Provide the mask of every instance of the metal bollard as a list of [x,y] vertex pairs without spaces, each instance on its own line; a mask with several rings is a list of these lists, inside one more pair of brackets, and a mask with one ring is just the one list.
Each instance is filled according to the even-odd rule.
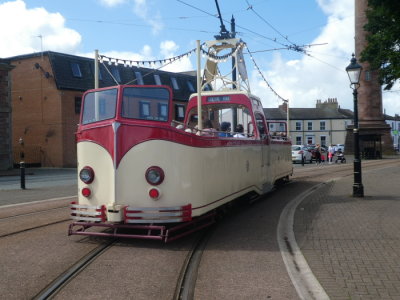
[[21,189],[25,189],[25,164],[22,160],[20,163],[20,185]]

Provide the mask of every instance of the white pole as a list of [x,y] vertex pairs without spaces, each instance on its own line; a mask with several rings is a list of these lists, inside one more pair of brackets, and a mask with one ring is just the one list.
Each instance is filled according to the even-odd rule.
[[[98,51],[96,48],[95,52],[94,67],[94,85],[95,89],[98,89],[99,87],[99,74],[98,55]],[[99,101],[98,94],[96,91],[95,96],[95,119],[97,122],[100,118],[99,113]]]
[[94,85],[95,89],[98,89],[99,87],[99,70],[98,55],[98,51],[96,48],[95,52],[94,69]]
[[289,108],[289,98],[287,101],[287,139],[290,139],[290,123]]
[[201,63],[200,44],[200,40],[197,40],[197,104],[198,114],[197,112],[198,118],[198,130],[202,130],[202,115],[201,96],[201,87],[202,83],[201,72]]

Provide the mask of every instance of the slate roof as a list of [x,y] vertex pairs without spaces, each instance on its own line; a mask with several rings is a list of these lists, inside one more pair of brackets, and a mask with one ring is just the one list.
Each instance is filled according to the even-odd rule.
[[[177,73],[138,67],[125,67],[122,65],[115,66],[116,65],[99,64],[100,77],[99,86],[104,87],[118,85],[107,70],[117,69],[120,76],[120,80],[119,84],[137,84],[135,72],[139,71],[142,75],[144,84],[149,85],[156,85],[154,74],[159,74],[162,84],[171,86],[175,100],[188,101],[190,94],[196,92],[196,77],[185,73]],[[43,55],[48,57],[52,68],[52,72],[58,89],[63,90],[73,90],[84,91],[94,88],[94,59],[51,51],[45,51]],[[35,57],[40,57],[42,53],[36,53],[6,58],[10,61],[18,60]],[[82,77],[77,77],[73,75],[71,64],[78,64]],[[179,88],[178,90],[173,89],[171,81],[172,76],[176,78]],[[192,92],[189,88],[188,82],[189,80],[194,90]]]
[[[289,116],[291,120],[306,120],[341,119],[353,119],[353,113],[351,110],[338,108],[337,110],[332,109],[314,108],[289,108]],[[264,113],[267,120],[286,120],[287,118],[286,111],[278,108],[264,108]]]

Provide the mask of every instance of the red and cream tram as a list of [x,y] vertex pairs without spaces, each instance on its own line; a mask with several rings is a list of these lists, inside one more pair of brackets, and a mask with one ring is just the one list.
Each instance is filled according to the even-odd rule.
[[[271,190],[277,181],[288,178],[292,171],[290,143],[282,134],[271,135],[268,122],[265,118],[260,99],[249,93],[238,89],[202,91],[201,95],[193,94],[188,102],[184,122],[180,124],[173,120],[172,92],[168,86],[144,86],[121,85],[113,87],[91,90],[84,94],[80,124],[77,133],[78,167],[78,203],[71,203],[71,214],[74,222],[70,224],[69,234],[98,235],[171,240],[214,223],[215,209],[247,193],[263,194]],[[112,228],[108,231],[89,230],[98,227]]]

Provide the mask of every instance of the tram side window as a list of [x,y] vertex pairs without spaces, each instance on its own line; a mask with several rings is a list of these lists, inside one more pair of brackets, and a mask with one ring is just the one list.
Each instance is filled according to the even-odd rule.
[[[202,116],[203,120],[203,129],[206,124],[211,127],[217,132],[216,136],[222,138],[250,138],[254,136],[253,121],[248,108],[241,105],[233,104],[227,104],[215,104],[203,106]],[[189,112],[188,124],[185,125],[192,130],[197,124],[197,106]]]
[[168,121],[169,109],[169,91],[164,88],[139,88],[137,87],[133,88],[129,87],[124,89],[122,103],[122,117],[133,119],[138,119],[156,121]]
[[117,89],[109,89],[111,90],[106,90],[89,93],[85,95],[82,117],[82,124],[88,124],[104,120],[115,118],[116,107],[117,97]]
[[266,136],[267,132],[265,124],[264,117],[260,114],[258,113],[254,116],[256,117],[256,121],[259,134],[261,138],[264,138]]
[[282,137],[286,136],[286,123],[282,122],[268,122],[269,132],[272,137]]

